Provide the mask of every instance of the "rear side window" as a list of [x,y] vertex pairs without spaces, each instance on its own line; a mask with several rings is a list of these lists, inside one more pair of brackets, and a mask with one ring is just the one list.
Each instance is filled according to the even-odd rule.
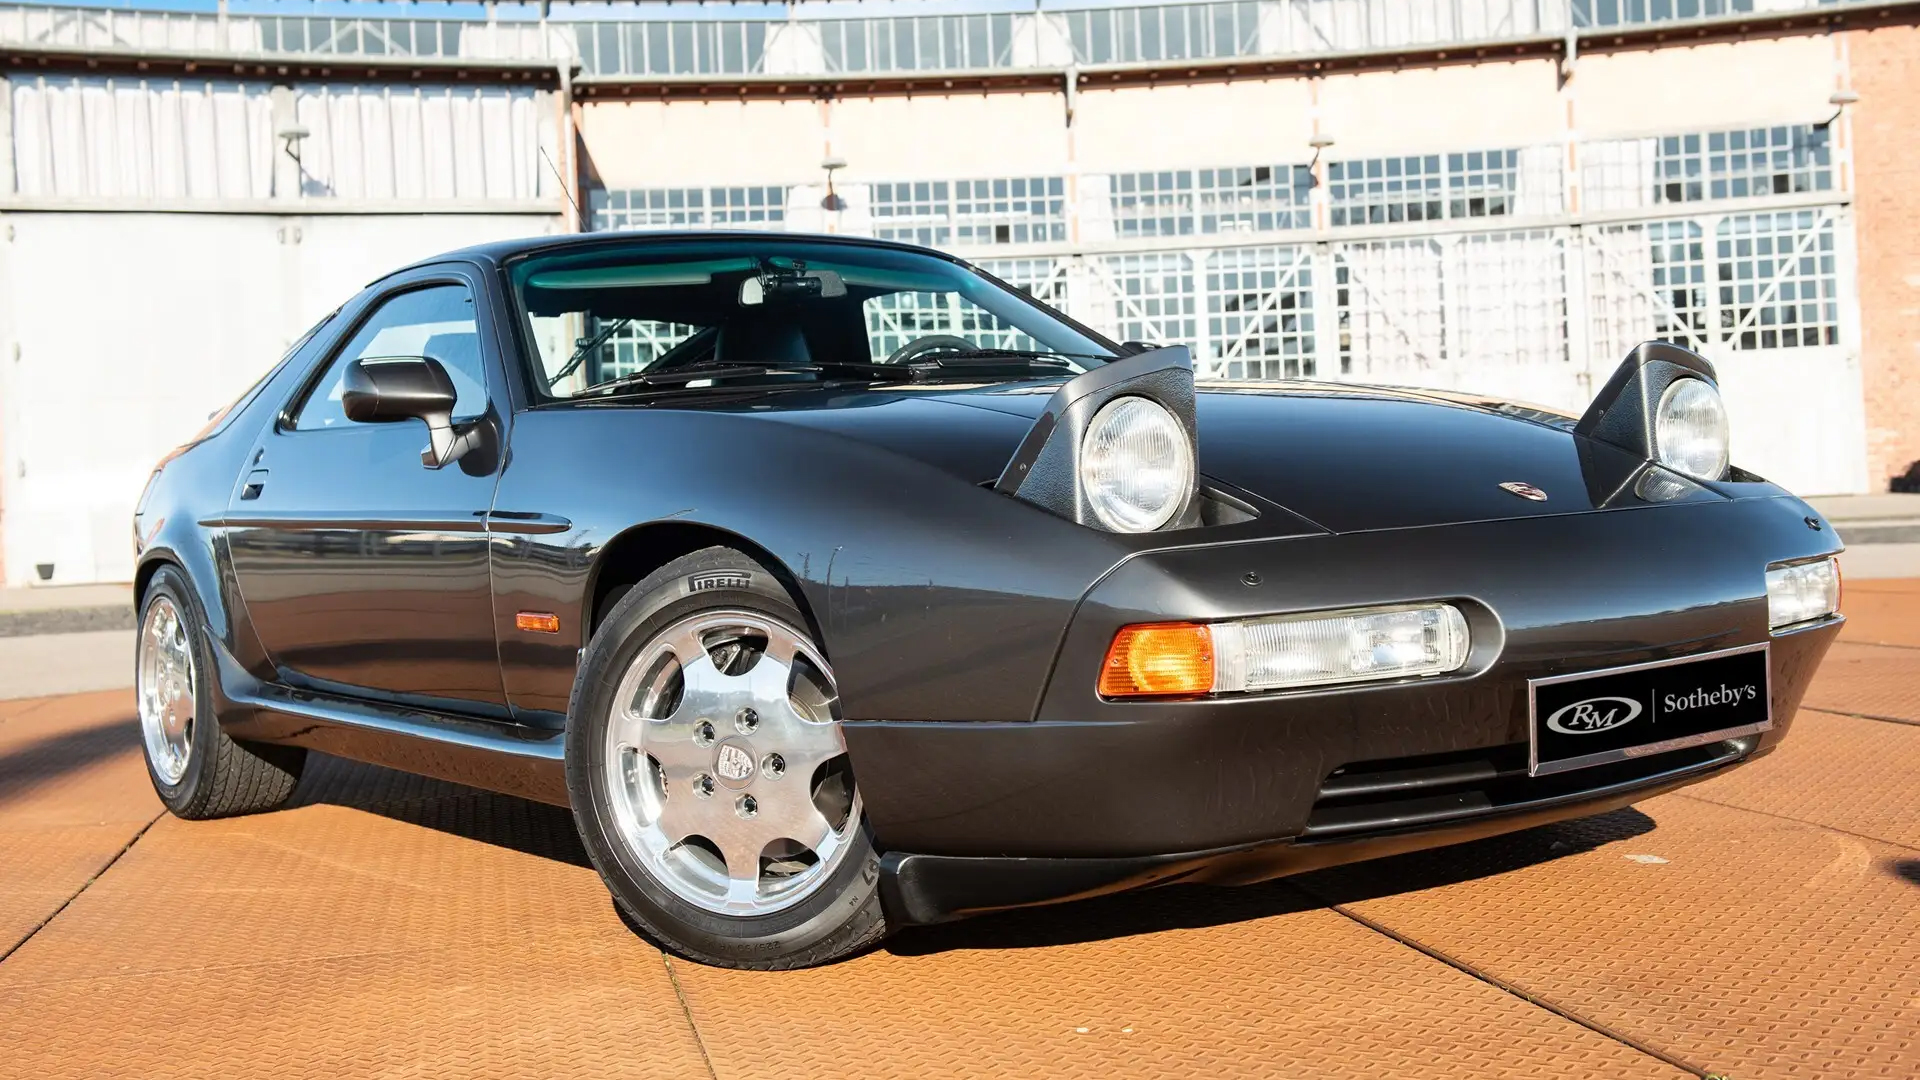
[[423,356],[438,360],[447,371],[458,393],[454,419],[470,419],[485,413],[487,401],[485,374],[472,294],[465,285],[438,285],[397,294],[382,303],[334,358],[297,413],[292,427],[302,431],[349,426],[341,401],[342,381],[348,363],[366,357]]

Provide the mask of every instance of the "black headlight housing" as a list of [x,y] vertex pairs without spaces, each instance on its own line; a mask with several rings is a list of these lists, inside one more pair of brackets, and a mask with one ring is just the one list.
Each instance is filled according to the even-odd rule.
[[[1193,368],[1190,350],[1178,346],[1157,349],[1116,360],[1074,377],[1058,389],[994,485],[996,489],[1086,526],[1117,532],[1150,532],[1199,524],[1196,497],[1198,452]],[[1160,446],[1176,459],[1185,457],[1185,489],[1166,494],[1168,501],[1140,527],[1128,527],[1110,511],[1097,505],[1085,482],[1088,435],[1109,405],[1123,407],[1127,398],[1139,398],[1165,412],[1177,426],[1172,447],[1167,446],[1165,421],[1156,413],[1149,414],[1160,427]]]
[[[1691,396],[1720,411],[1724,425],[1724,407],[1720,404],[1717,377],[1713,364],[1694,352],[1665,342],[1649,341],[1634,348],[1602,387],[1575,427],[1576,434],[1627,450],[1648,462],[1658,463],[1697,480],[1714,481],[1724,480],[1728,472],[1723,448],[1717,468],[1697,469],[1678,467],[1660,444],[1660,414],[1663,403],[1675,398]],[[1710,394],[1684,384],[1684,380],[1698,380]]]

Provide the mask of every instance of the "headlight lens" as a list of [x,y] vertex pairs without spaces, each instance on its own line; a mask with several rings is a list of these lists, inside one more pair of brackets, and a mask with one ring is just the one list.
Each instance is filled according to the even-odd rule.
[[1766,573],[1770,628],[1774,630],[1831,616],[1840,608],[1841,576],[1836,557],[1816,561],[1769,568]]
[[1123,396],[1110,401],[1092,418],[1081,448],[1079,479],[1087,501],[1102,525],[1115,532],[1135,533],[1151,531],[1167,524],[1187,501],[1194,485],[1194,461],[1185,431],[1166,408],[1142,396]]
[[1110,648],[1099,681],[1099,692],[1106,697],[1155,696],[1257,692],[1441,674],[1458,670],[1466,664],[1471,644],[1464,614],[1450,604],[1427,604],[1278,616],[1207,624],[1181,623],[1144,624],[1122,628]]
[[1702,379],[1680,378],[1671,383],[1661,395],[1656,412],[1654,439],[1656,458],[1661,464],[1700,479],[1717,480],[1723,477],[1729,464],[1729,421],[1719,392]]

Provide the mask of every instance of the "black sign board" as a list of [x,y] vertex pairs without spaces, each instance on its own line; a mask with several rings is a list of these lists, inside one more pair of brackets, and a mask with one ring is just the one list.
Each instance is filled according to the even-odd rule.
[[1767,645],[1760,644],[1684,658],[1530,681],[1532,775],[1540,775],[1652,754],[1763,731],[1771,727]]

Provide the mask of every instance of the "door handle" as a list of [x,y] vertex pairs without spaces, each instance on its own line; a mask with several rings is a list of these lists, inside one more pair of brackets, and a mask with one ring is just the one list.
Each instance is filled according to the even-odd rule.
[[247,477],[239,496],[241,500],[253,500],[258,498],[263,490],[264,484],[268,476],[268,470],[258,469],[250,472]]
[[502,510],[480,511],[490,529],[495,532],[533,534],[551,534],[565,532],[573,528],[570,520],[553,514]]

